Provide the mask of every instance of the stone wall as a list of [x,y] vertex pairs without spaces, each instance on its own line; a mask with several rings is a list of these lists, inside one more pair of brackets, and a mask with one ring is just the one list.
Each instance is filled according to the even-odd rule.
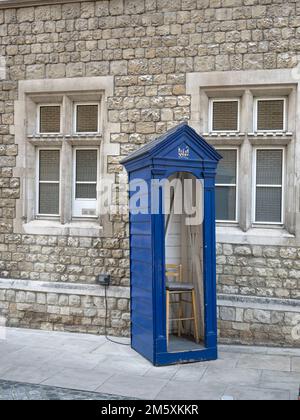
[[[68,285],[64,283],[34,282],[19,280],[9,281],[11,280],[0,280],[0,307],[1,315],[6,321],[5,325],[12,327],[33,328],[58,331],[80,332],[84,333],[103,334],[122,336],[128,336],[130,331],[129,292],[126,288],[115,288],[108,290],[106,299],[103,289],[92,285],[85,285],[84,289],[79,286]],[[107,320],[105,305],[106,301],[109,316]]]
[[[300,1],[255,0],[109,0],[0,10],[0,55],[6,59],[6,79],[0,82],[0,278],[84,284],[95,283],[97,273],[109,272],[112,276],[113,285],[127,288],[129,281],[129,256],[126,217],[113,217],[113,235],[109,238],[95,238],[28,235],[15,234],[13,227],[15,215],[15,202],[20,196],[20,180],[12,175],[16,160],[14,100],[18,99],[18,80],[112,75],[115,79],[114,95],[108,99],[109,121],[121,124],[120,132],[111,135],[111,142],[120,144],[122,157],[180,121],[190,119],[191,96],[186,93],[186,74],[193,72],[293,68],[297,63],[297,56],[300,50]],[[299,249],[278,247],[244,246],[220,244],[218,248],[218,290],[224,294],[299,299],[300,287]],[[99,308],[95,309],[88,296],[80,298],[80,313],[74,314],[76,306],[70,305],[71,296],[55,296],[21,291],[21,286],[19,292],[7,290],[1,294],[1,307],[12,325],[49,328],[61,328],[102,333],[103,300],[97,300]],[[238,341],[261,342],[255,335],[248,335],[247,341],[240,335],[233,334],[235,321],[223,319],[221,314],[221,336],[231,337]],[[117,300],[110,311],[111,333],[124,334],[123,320],[117,325],[113,323],[115,308],[127,315],[128,310],[118,307]],[[122,170],[118,157],[108,156],[108,171],[117,177]],[[89,304],[98,313],[92,317]],[[280,343],[273,335],[268,342]],[[244,323],[253,323],[248,316]]]
[[218,307],[219,329],[219,338],[220,342],[228,344],[234,343],[239,344],[273,345],[285,347],[299,347],[299,341],[300,337],[299,330],[300,319],[299,306],[298,302],[284,299],[278,299],[254,297],[246,297],[220,294]]
[[220,293],[248,296],[257,296],[273,298],[300,299],[300,249],[289,247],[251,246],[224,244],[218,244],[217,249],[217,255],[218,289]]

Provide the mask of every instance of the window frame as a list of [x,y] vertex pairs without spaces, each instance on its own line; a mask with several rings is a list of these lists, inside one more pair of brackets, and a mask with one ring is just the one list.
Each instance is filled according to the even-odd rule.
[[[100,134],[100,130],[101,116],[100,117],[101,111],[100,102],[94,101],[92,102],[74,102],[73,109],[73,133],[76,135],[93,135]],[[78,106],[83,106],[85,105],[87,106],[92,105],[97,105],[98,109],[97,127],[97,131],[78,132],[77,129],[77,110]]]
[[222,224],[238,224],[239,222],[239,162],[240,150],[238,147],[228,146],[216,146],[216,150],[218,151],[225,150],[235,150],[236,152],[237,159],[236,164],[236,184],[220,184],[216,183],[214,187],[235,187],[236,189],[236,208],[235,210],[236,220],[221,220],[217,219],[215,223]]
[[[63,126],[63,108],[61,103],[39,103],[37,106],[37,125],[36,123],[37,133],[38,135],[47,136],[51,136],[60,135],[62,134]],[[59,107],[60,109],[60,131],[58,132],[42,132],[40,131],[41,127],[40,121],[41,111],[41,107]]]
[[[236,97],[230,98],[226,97],[224,98],[210,98],[209,101],[209,132],[212,133],[240,133],[241,123],[240,118],[241,120],[241,98],[234,98]],[[218,103],[219,102],[237,102],[238,104],[237,126],[237,130],[214,130],[213,127],[213,107],[214,103]]]
[[[252,182],[253,186],[252,191],[252,224],[254,227],[269,226],[284,226],[285,222],[285,199],[286,187],[285,183],[286,175],[286,147],[282,146],[257,146],[253,148],[253,177]],[[257,150],[282,150],[282,185],[271,185],[257,184]],[[256,187],[278,188],[282,188],[281,199],[281,222],[262,222],[256,221]]]
[[[72,166],[72,207],[71,211],[72,219],[96,219],[99,217],[98,213],[99,213],[98,209],[99,205],[99,196],[98,191],[100,179],[99,180],[100,174],[100,154],[99,147],[85,146],[77,146],[73,147],[72,156],[72,161],[73,159]],[[77,183],[76,178],[77,172],[76,174],[77,150],[93,150],[97,152],[97,178],[96,182],[79,182],[81,184],[93,184],[95,183],[96,187],[96,192],[97,196],[96,199],[87,199],[89,198],[81,199],[76,199],[76,187]],[[79,201],[96,202],[96,214],[93,216],[86,215],[82,216],[74,216],[75,201]]]
[[[36,150],[36,208],[35,213],[37,218],[54,218],[56,219],[60,217],[61,213],[61,187],[62,189],[61,182],[61,166],[62,162],[61,155],[61,148],[57,147],[37,147]],[[40,213],[39,211],[40,207],[39,204],[40,192],[40,188],[39,188],[41,183],[54,184],[59,184],[59,213],[57,214],[48,214]],[[44,151],[42,150],[49,151],[59,151],[59,181],[40,181],[40,151]]]
[[[273,97],[267,96],[269,97],[255,97],[254,99],[253,124],[254,133],[283,133],[287,132],[288,114],[287,104],[288,98],[283,96],[284,97]],[[258,130],[258,105],[259,101],[283,101],[284,103],[283,118],[283,128],[282,130],[278,129],[279,130]]]

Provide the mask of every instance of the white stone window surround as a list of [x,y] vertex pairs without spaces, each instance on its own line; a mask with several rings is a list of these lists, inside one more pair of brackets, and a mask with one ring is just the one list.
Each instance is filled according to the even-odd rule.
[[[110,143],[110,134],[120,132],[120,124],[108,122],[107,98],[113,96],[114,80],[113,76],[104,76],[104,77],[70,78],[38,80],[27,80],[19,82],[18,99],[15,103],[15,126],[11,133],[15,135],[15,141],[18,146],[18,154],[14,176],[19,177],[21,181],[21,193],[16,205],[16,218],[14,222],[14,233],[48,235],[61,235],[95,237],[104,237],[112,235],[112,225],[109,221],[108,215],[101,216],[96,220],[72,220],[72,158],[73,146],[99,147],[99,169],[100,177],[110,178],[115,183],[115,175],[107,172],[107,157],[120,155],[120,145]],[[69,195],[62,194],[61,213],[59,218],[46,220],[36,218],[36,147],[60,147],[62,152],[61,165],[62,169],[61,177],[63,186]],[[73,103],[95,100],[95,91],[99,97],[101,115],[99,135],[86,136],[73,133]],[[65,118],[61,135],[44,136],[37,133],[36,117],[38,103],[46,103],[61,104],[63,112],[67,113],[71,118]],[[101,214],[101,203],[99,199],[99,214]]]
[[[240,191],[239,214],[239,224],[217,224],[217,241],[225,243],[263,245],[300,246],[300,218],[299,209],[300,191],[297,182],[300,172],[300,126],[299,111],[300,101],[299,86],[300,80],[295,79],[293,69],[284,69],[282,70],[259,70],[199,73],[187,73],[187,94],[191,95],[191,125],[216,147],[229,146],[236,146],[240,148],[240,163],[239,186]],[[265,225],[257,226],[253,224],[252,205],[253,177],[252,179],[253,149],[257,146],[272,146],[285,147],[286,151],[285,212],[285,226],[275,226]],[[287,131],[283,133],[254,133],[253,127],[254,115],[254,102],[256,97],[271,97],[278,98],[287,97]],[[209,103],[210,97],[223,98],[241,98],[241,106],[240,133],[209,133]]]

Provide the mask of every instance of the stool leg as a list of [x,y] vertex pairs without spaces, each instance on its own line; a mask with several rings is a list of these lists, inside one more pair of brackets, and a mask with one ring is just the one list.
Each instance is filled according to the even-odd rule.
[[196,303],[196,297],[195,290],[193,290],[192,293],[192,304],[193,308],[194,326],[194,336],[197,344],[198,342],[199,344],[199,337],[198,322],[197,318]]
[[169,345],[169,330],[170,324],[169,326],[170,320],[170,293],[167,289],[166,296],[166,330],[167,346]]
[[182,295],[183,294],[179,293],[179,315],[178,319],[179,317],[178,324],[178,337],[181,337],[181,322],[182,324],[181,318],[183,318],[182,313]]

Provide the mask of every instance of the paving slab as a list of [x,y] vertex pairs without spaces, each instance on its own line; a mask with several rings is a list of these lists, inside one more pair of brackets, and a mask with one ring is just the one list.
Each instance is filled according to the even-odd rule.
[[1,366],[8,364],[20,365],[25,366],[23,365],[28,365],[29,361],[32,366],[38,367],[42,364],[46,363],[50,360],[59,357],[60,353],[58,349],[49,349],[37,347],[38,339],[35,346],[27,346],[15,352],[11,352],[6,354],[1,357]]
[[94,391],[98,388],[108,379],[112,376],[111,372],[95,370],[69,369],[63,369],[42,382],[43,385],[54,386],[65,388],[80,390],[89,391]]
[[256,400],[265,401],[273,400],[275,401],[282,400],[287,401],[285,400],[290,400],[291,396],[289,391],[284,390],[262,389],[264,388],[258,389],[254,387],[235,386],[231,386],[226,389],[226,395],[231,396],[236,400],[251,401],[258,401]]
[[150,377],[162,379],[174,379],[176,374],[180,368],[180,366],[168,366],[164,367],[152,367],[148,370],[147,371],[144,376],[146,377]]
[[125,372],[129,375],[134,375],[143,376],[154,366],[145,359],[135,358],[131,358],[112,355],[114,356],[109,357],[103,362],[98,363],[97,367],[101,368],[104,364],[106,370],[112,371],[113,373],[122,374]]
[[70,368],[75,367],[79,369],[81,368],[89,370],[94,368],[101,363],[101,364],[105,362],[108,356],[99,354],[95,355],[88,353],[82,352],[77,354],[70,352],[61,351],[56,357],[47,360],[47,364],[55,367],[66,368]]
[[159,379],[150,377],[146,377],[122,375],[114,375],[96,390],[99,392],[138,398],[143,399],[152,400],[156,397],[163,387],[168,384],[168,380]]
[[39,384],[45,380],[52,376],[57,372],[59,372],[59,368],[54,369],[53,367],[49,368],[45,366],[41,366],[37,369],[29,364],[27,365],[20,365],[11,367],[5,372],[1,374],[1,379],[11,381],[28,383],[33,384]]
[[258,385],[261,377],[262,371],[258,370],[251,369],[253,370],[238,368],[234,369],[228,368],[223,368],[209,367],[206,371],[201,380],[201,384],[210,385],[217,383],[224,385],[236,384],[241,385]]
[[200,381],[204,375],[207,370],[207,367],[196,367],[192,365],[184,365],[180,367],[176,373],[172,378],[173,381],[181,381],[186,382],[192,381],[190,382]]
[[291,372],[291,358],[288,356],[282,356],[262,355],[258,355],[248,354],[246,355],[241,355],[237,365],[238,368],[257,369],[280,371]]
[[226,387],[225,385],[219,383],[211,384],[202,384],[198,381],[171,381],[159,392],[155,399],[158,400],[191,400],[220,400],[225,391]]

